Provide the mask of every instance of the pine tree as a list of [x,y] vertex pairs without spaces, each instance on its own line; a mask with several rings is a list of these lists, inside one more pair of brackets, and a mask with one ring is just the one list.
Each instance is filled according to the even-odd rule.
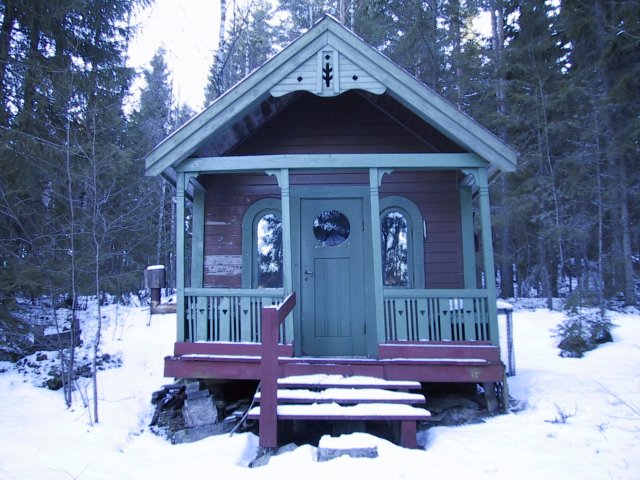
[[263,0],[255,0],[246,5],[240,5],[234,10],[226,36],[214,56],[205,93],[205,104],[210,103],[223,93],[264,63],[276,53],[284,38],[284,30],[282,26],[278,27],[272,26],[273,14],[269,1]]
[[582,127],[574,147],[574,156],[583,163],[583,168],[591,174],[591,205],[595,203],[598,214],[597,229],[593,230],[597,244],[590,243],[589,259],[596,259],[598,288],[610,297],[619,293],[627,304],[636,304],[634,263],[639,249],[637,236],[631,231],[638,218],[634,188],[638,184],[637,163],[640,155],[638,150],[640,103],[636,92],[640,89],[640,53],[637,47],[637,39],[640,34],[640,9],[637,1],[613,1],[596,0],[586,2],[564,1],[560,15],[563,26],[564,41],[571,46],[567,62],[568,75],[581,102],[575,114]]

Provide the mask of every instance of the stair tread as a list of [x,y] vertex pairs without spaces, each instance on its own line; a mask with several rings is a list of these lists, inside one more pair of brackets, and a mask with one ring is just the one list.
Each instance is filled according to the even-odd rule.
[[[277,398],[279,402],[322,403],[388,403],[423,404],[426,402],[424,395],[416,393],[409,393],[377,388],[327,388],[320,391],[313,391],[306,389],[279,389]],[[259,401],[261,396],[259,391],[254,398]]]
[[363,376],[350,376],[318,374],[312,375],[302,375],[286,377],[278,379],[278,386],[289,388],[339,388],[341,387],[354,389],[359,388],[372,388],[398,390],[414,390],[421,389],[421,382],[411,381],[403,381],[387,380],[375,377]]
[[[313,419],[338,420],[430,420],[431,414],[428,410],[405,404],[389,403],[364,403],[347,406],[339,405],[335,403],[317,403],[313,404],[299,404],[277,405],[277,416],[282,419]],[[253,419],[260,418],[260,406],[249,409],[248,418]]]

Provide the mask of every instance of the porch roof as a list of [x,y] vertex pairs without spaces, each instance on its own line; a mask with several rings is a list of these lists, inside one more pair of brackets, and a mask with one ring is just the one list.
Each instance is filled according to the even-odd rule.
[[[438,131],[488,167],[492,176],[499,171],[510,172],[516,169],[517,153],[490,132],[359,38],[330,16],[326,16],[311,29],[193,118],[161,143],[146,157],[145,168],[147,175],[164,175],[171,179],[177,170],[185,170],[184,161],[195,162],[189,158],[207,156],[211,160],[226,155],[228,151],[293,102],[302,91],[309,91],[320,96],[334,96],[353,88],[384,105],[397,104],[409,110],[421,121]],[[330,87],[328,79],[325,87],[320,66],[324,65],[323,54],[328,53],[337,56],[333,72],[335,79]],[[274,168],[269,162],[265,162],[264,168]],[[456,168],[444,162],[442,168]],[[198,153],[207,144],[206,154]],[[313,167],[322,168],[321,162]]]

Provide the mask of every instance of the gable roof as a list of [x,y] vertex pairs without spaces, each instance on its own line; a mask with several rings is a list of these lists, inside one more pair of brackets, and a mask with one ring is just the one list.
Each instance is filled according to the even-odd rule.
[[509,172],[516,169],[517,153],[490,132],[375,49],[367,44],[332,17],[327,15],[316,25],[223,95],[157,146],[145,159],[145,170],[147,175],[167,174],[211,139],[237,129],[249,112],[253,111],[253,123],[266,121],[278,110],[293,100],[287,93],[303,90],[322,96],[335,96],[354,87],[377,95],[385,93],[463,148],[478,155],[494,170]]

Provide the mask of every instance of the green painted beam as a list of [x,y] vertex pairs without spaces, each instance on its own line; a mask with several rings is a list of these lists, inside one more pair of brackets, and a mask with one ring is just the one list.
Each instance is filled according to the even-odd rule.
[[408,169],[419,168],[448,169],[477,168],[486,167],[488,163],[473,153],[451,153],[373,154],[311,154],[289,155],[259,155],[192,158],[184,161],[177,171],[199,173],[253,171],[288,168],[293,169],[325,169],[348,168],[381,168]]
[[248,288],[184,288],[184,294],[188,296],[242,296],[265,297],[284,297],[284,289],[280,288],[258,288],[254,289]]
[[203,286],[204,267],[204,235],[205,213],[205,192],[199,188],[195,188],[193,194],[192,213],[193,217],[192,230],[191,257],[191,287],[199,288]]
[[[293,273],[292,250],[291,206],[289,174],[289,170],[285,168],[280,172],[279,180],[281,191],[281,210],[282,230],[283,252],[283,284],[285,295],[290,295],[293,291]],[[292,320],[285,323],[286,333],[286,339],[294,339],[293,324]],[[288,314],[293,316],[293,313]]]
[[184,229],[185,213],[185,174],[177,174],[176,197],[176,286],[177,294],[176,298],[177,324],[177,341],[185,341],[185,316],[184,300],[185,278],[185,233]]
[[476,288],[476,269],[475,246],[475,241],[473,215],[473,210],[472,189],[467,186],[460,186],[460,193],[461,215],[462,237],[463,260],[464,270],[464,282],[465,288]]
[[480,215],[484,271],[485,279],[485,288],[489,294],[488,301],[488,308],[490,320],[490,328],[491,340],[495,345],[499,345],[496,296],[496,285],[492,239],[492,231],[490,213],[489,191],[487,173],[485,169],[478,169],[476,176],[479,190],[478,194]]
[[[372,256],[371,260],[372,264],[373,274],[374,309],[377,328],[377,334],[378,344],[385,343],[384,312],[383,307],[384,303],[383,290],[382,259],[382,250],[379,231],[381,231],[378,169],[376,168],[369,168],[370,212],[370,224],[371,228]],[[376,356],[378,352],[373,352]]]

